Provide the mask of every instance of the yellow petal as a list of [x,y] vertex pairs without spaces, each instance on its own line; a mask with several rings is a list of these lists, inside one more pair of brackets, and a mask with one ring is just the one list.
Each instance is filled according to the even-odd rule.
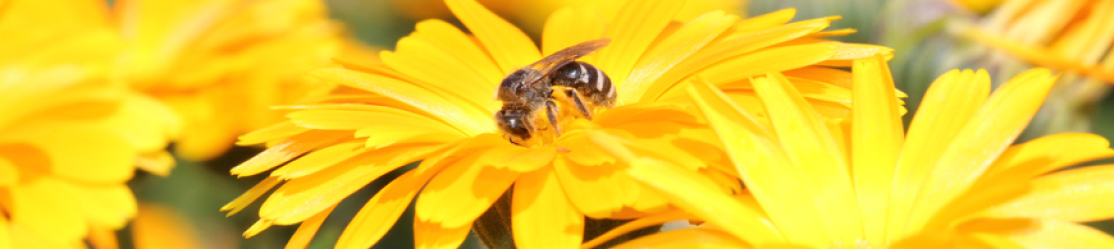
[[934,163],[951,143],[951,141],[983,103],[990,91],[990,77],[983,69],[977,72],[953,70],[937,78],[930,86],[916,115],[909,126],[904,147],[895,172],[887,217],[887,237],[889,241],[897,241],[906,236],[905,226],[914,201]]
[[766,108],[781,146],[789,157],[797,176],[801,178],[803,186],[811,193],[817,209],[828,219],[821,221],[830,237],[839,243],[850,243],[862,237],[862,220],[851,179],[847,161],[839,150],[826,126],[819,120],[819,116],[781,74],[772,73],[766,78],[760,78],[754,81],[754,85]]
[[733,32],[746,32],[779,26],[784,24],[792,20],[796,13],[796,9],[792,8],[778,10],[770,13],[743,19],[736,23],[732,31]]
[[10,225],[7,217],[3,216],[0,216],[0,249],[13,249],[12,240],[10,229]]
[[280,178],[275,176],[266,178],[238,197],[227,204],[221,207],[220,211],[228,211],[227,216],[232,216],[245,208],[261,196],[268,192],[278,184],[282,182]]
[[936,167],[930,173],[917,197],[906,228],[910,230],[917,230],[927,222],[928,218],[944,205],[967,189],[1015,139],[1025,127],[1043,102],[1049,90],[1056,81],[1056,77],[1051,77],[1049,70],[1037,69],[1028,71],[1013,78],[995,92],[960,131],[945,152],[941,155]]
[[0,186],[5,188],[15,184],[20,180],[19,168],[12,161],[0,155]]
[[290,121],[299,126],[313,129],[332,130],[356,130],[368,126],[371,120],[378,125],[395,125],[401,127],[410,127],[441,130],[452,132],[453,130],[444,123],[419,115],[392,108],[387,108],[375,106],[366,106],[358,110],[327,110],[315,109],[292,112],[286,115]]
[[415,146],[406,150],[400,149],[390,153],[370,153],[365,157],[359,157],[352,160],[343,162],[310,175],[290,180],[276,190],[262,205],[259,213],[261,218],[273,220],[275,224],[284,225],[298,223],[339,202],[351,194],[367,185],[372,181],[428,153],[436,148]]
[[612,229],[581,245],[581,248],[594,248],[619,236],[648,227],[664,224],[671,221],[676,221],[688,219],[689,215],[678,210],[658,213],[652,215],[640,218],[630,221]]
[[558,180],[552,170],[540,170],[523,174],[516,183],[513,192],[511,221],[514,241],[517,248],[574,248],[582,242],[584,226],[584,217],[568,200]]
[[823,228],[815,223],[823,220],[810,195],[803,195],[812,190],[802,187],[802,180],[798,178],[789,164],[789,160],[773,136],[765,129],[765,125],[759,123],[753,117],[731,101],[721,92],[705,82],[696,81],[688,89],[689,95],[719,137],[746,186],[784,237],[798,243],[821,246],[830,243]]
[[1004,152],[990,167],[985,174],[989,177],[1015,179],[1028,179],[1065,167],[1098,159],[1114,156],[1114,151],[1109,146],[1109,142],[1101,136],[1087,133],[1061,133],[1042,137],[1019,145],[1012,146]]
[[570,7],[563,8],[556,11],[551,14],[545,24],[542,36],[542,50],[543,54],[548,55],[581,42],[598,39],[602,37],[607,26],[600,10],[593,5],[589,5],[576,8]]
[[469,224],[481,215],[513,184],[518,177],[519,173],[508,170],[477,164],[478,155],[473,155],[452,163],[440,172],[426,185],[416,202],[416,216],[425,222],[436,223],[449,228],[455,228]]
[[271,176],[280,176],[283,180],[296,178],[315,173],[321,170],[358,155],[365,151],[360,149],[365,145],[360,141],[355,142],[350,142],[342,143],[326,147],[320,149],[306,154],[290,162],[278,169],[272,171]]
[[497,81],[486,77],[479,72],[468,66],[469,61],[465,61],[452,55],[451,52],[419,37],[410,36],[399,39],[395,52],[381,52],[380,57],[387,65],[401,73],[413,77],[418,80],[414,84],[438,93],[444,96],[454,96],[463,100],[467,100],[468,104],[483,108],[496,108],[498,104],[490,97]]
[[231,174],[243,177],[254,175],[264,172],[273,168],[294,158],[302,155],[318,147],[335,142],[346,136],[350,136],[351,132],[333,131],[314,131],[291,137],[281,142],[254,156],[250,159],[234,167],[230,170]]
[[426,20],[418,23],[412,36],[425,38],[425,40],[443,48],[443,51],[456,56],[461,60],[468,62],[468,66],[480,73],[484,78],[490,82],[484,85],[483,89],[489,89],[495,87],[506,74],[503,70],[499,68],[485,50],[470,37],[451,24],[441,20],[434,20]]
[[[853,109],[851,158],[855,187],[861,209],[863,214],[881,214],[886,212],[894,171],[904,138],[904,129],[893,89],[895,88],[891,74],[885,61],[880,57],[854,61],[853,73],[855,78]],[[885,215],[863,215],[864,232],[868,241],[884,241]]]
[[416,249],[455,249],[460,247],[463,242],[467,237],[472,226],[472,222],[470,221],[463,225],[458,227],[445,227],[441,224],[421,220],[416,216],[414,222],[414,237]]
[[11,207],[10,211],[11,221],[25,227],[29,232],[40,235],[52,242],[63,243],[82,239],[88,231],[88,224],[80,207],[72,203],[73,196],[62,186],[65,182],[51,178],[39,178],[10,189]]
[[1074,249],[1107,248],[1114,248],[1114,238],[1104,232],[1091,227],[1075,223],[1055,220],[1041,220],[1037,229],[1028,230],[1005,234],[1006,238],[1026,247],[1027,248],[1051,248]]
[[362,249],[369,248],[384,236],[406,209],[415,195],[428,178],[421,179],[413,170],[395,179],[381,190],[370,200],[364,205],[344,230],[336,244],[335,248],[342,249]]
[[[813,19],[770,28],[757,33],[738,34],[724,38],[706,46],[667,72],[659,78],[658,82],[676,82],[696,71],[723,60],[793,39],[823,29],[829,25],[830,19]],[[651,89],[646,92],[645,97],[656,97],[666,90],[662,89]]]
[[728,248],[745,249],[754,248],[746,243],[735,238],[731,237],[731,235],[717,230],[697,228],[698,229],[684,229],[657,233],[639,238],[614,247],[612,249],[641,249],[645,248],[666,249],[697,249]]
[[175,159],[169,151],[161,150],[153,153],[144,154],[137,158],[135,163],[137,168],[161,177],[168,177],[171,172],[176,165]]
[[60,191],[67,191],[71,196],[71,205],[75,205],[81,208],[90,225],[102,228],[109,228],[114,230],[123,228],[128,220],[136,216],[137,209],[136,200],[131,191],[126,185],[92,186],[77,185],[69,183],[59,183]]
[[553,148],[525,148],[521,146],[507,145],[502,145],[490,149],[479,158],[478,165],[489,165],[501,169],[505,168],[518,172],[529,172],[548,165],[556,155],[556,150]]
[[641,182],[663,193],[673,204],[714,225],[734,237],[752,244],[760,245],[785,240],[772,223],[765,222],[759,211],[749,208],[734,200],[728,195],[719,191],[709,180],[692,172],[651,160],[640,160],[631,162],[630,174]]
[[190,221],[181,215],[168,208],[153,204],[142,204],[138,215],[132,224],[131,235],[136,249],[156,249],[160,248],[173,249],[192,249],[205,248],[202,244],[203,239],[198,233],[197,227],[191,224]]
[[[607,218],[619,211],[628,203],[632,204],[637,200],[639,188],[636,182],[623,172],[624,167],[611,163],[600,165],[589,165],[579,164],[570,157],[559,157],[553,160],[554,171],[570,201],[581,212],[590,217],[597,218]],[[607,153],[596,152],[603,156],[607,156]],[[580,152],[588,149],[579,149]],[[586,148],[584,147],[571,147],[575,148]]]
[[741,80],[775,71],[782,71],[804,67],[826,60],[835,54],[838,46],[831,44],[817,43],[819,44],[797,45],[771,48],[726,60],[709,66],[698,73],[701,77],[715,85],[720,85]]
[[[41,151],[49,158],[51,170],[54,174],[67,178],[91,183],[108,184],[116,184],[125,182],[133,176],[135,168],[134,163],[136,153],[132,146],[123,138],[108,130],[92,129],[84,129],[76,127],[55,127],[42,126],[24,131],[12,140],[22,140]],[[96,150],[88,149],[95,146]]]
[[494,14],[473,0],[444,0],[454,14],[475,36],[484,46],[500,67],[504,73],[508,74],[541,58],[539,51],[531,39],[515,26]]
[[306,249],[325,220],[337,205],[335,205],[326,209],[301,223],[286,245],[285,249]]
[[416,86],[411,83],[388,77],[339,68],[321,69],[308,73],[311,75],[327,81],[333,82],[387,96],[444,119],[448,123],[469,134],[477,134],[494,131],[494,126],[490,125],[491,121],[490,114],[476,108],[471,108],[467,105],[463,105],[455,101]]
[[1023,249],[1024,247],[999,235],[984,233],[973,233],[971,234],[966,234],[957,238],[955,243],[957,248],[974,248],[997,249]]
[[1114,166],[1092,166],[1050,174],[1033,180],[1032,190],[1022,196],[987,210],[985,214],[989,217],[1018,217],[1048,219],[1081,222],[1096,221],[1114,218],[1114,183],[1109,179],[1114,179]]
[[[657,81],[661,76],[707,45],[711,41],[730,27],[739,17],[725,14],[721,11],[716,11],[698,17],[672,33],[662,41],[646,52],[634,67],[623,86],[618,89],[619,103],[631,103],[643,100],[643,94],[649,91],[659,92],[677,83],[676,79]],[[657,95],[649,97],[656,99]]]
[[647,1],[629,1],[624,4],[607,29],[603,37],[612,39],[612,43],[608,46],[599,50],[596,54],[585,59],[608,74],[618,89],[624,89],[623,85],[635,64],[654,40],[684,5],[684,1],[645,0]]

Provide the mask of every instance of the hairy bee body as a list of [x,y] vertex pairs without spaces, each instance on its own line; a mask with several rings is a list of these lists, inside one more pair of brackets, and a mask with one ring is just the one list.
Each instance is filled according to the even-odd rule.
[[581,43],[557,52],[510,74],[502,81],[496,93],[496,98],[503,103],[502,108],[495,115],[496,126],[505,134],[511,143],[519,144],[532,138],[537,131],[539,125],[535,123],[541,120],[536,113],[544,110],[548,121],[556,134],[561,133],[557,120],[560,110],[554,101],[554,91],[561,91],[582,116],[588,119],[592,118],[592,107],[610,108],[615,104],[616,93],[609,77],[601,70],[589,64],[576,59],[607,45],[611,40],[601,39]]
[[616,98],[615,90],[609,77],[603,71],[592,65],[581,61],[574,61],[556,70],[551,76],[551,81],[553,86],[561,86],[574,89],[592,105],[609,108],[614,105]]

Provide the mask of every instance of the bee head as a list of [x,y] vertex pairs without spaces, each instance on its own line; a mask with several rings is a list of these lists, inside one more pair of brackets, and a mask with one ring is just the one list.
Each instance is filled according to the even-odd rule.
[[496,124],[498,128],[510,137],[511,141],[517,143],[516,141],[523,142],[531,138],[534,128],[532,124],[530,123],[532,119],[532,114],[525,106],[515,105],[505,105],[502,109],[496,113],[495,118]]

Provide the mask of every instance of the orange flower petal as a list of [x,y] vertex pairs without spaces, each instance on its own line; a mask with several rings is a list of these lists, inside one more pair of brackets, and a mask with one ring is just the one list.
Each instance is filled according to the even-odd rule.
[[480,155],[472,155],[453,163],[442,170],[425,186],[416,202],[416,217],[425,222],[435,223],[448,228],[455,228],[469,224],[481,215],[518,179],[519,173],[505,169],[500,169],[476,163]]
[[302,222],[286,244],[285,249],[306,249],[325,220],[337,205],[333,205],[332,207],[328,208],[321,212]]
[[424,38],[424,40],[442,48],[441,50],[447,54],[453,55],[462,61],[468,62],[466,65],[481,74],[486,81],[484,85],[476,86],[481,89],[493,89],[506,74],[499,67],[491,58],[484,49],[465,33],[451,24],[441,20],[432,19],[423,21],[418,23],[415,28],[416,31],[411,36]]
[[496,167],[498,169],[508,169],[518,172],[529,172],[548,165],[556,155],[556,149],[546,147],[538,148],[525,148],[520,146],[510,145],[501,145],[488,150],[478,160],[477,165],[488,165]]
[[329,144],[337,141],[344,137],[349,136],[350,132],[327,131],[312,131],[291,137],[273,146],[235,167],[230,170],[231,173],[240,177],[244,177],[258,174],[264,172],[280,165],[294,158],[302,155],[321,146]]
[[361,154],[365,150],[360,150],[365,144],[361,141],[356,141],[337,144],[319,149],[308,153],[284,165],[278,169],[272,171],[271,176],[278,176],[285,180],[292,179],[312,174],[343,161]]
[[485,47],[506,75],[541,58],[539,51],[531,39],[515,26],[499,17],[473,0],[444,0],[453,13],[475,36]]
[[131,235],[136,249],[155,249],[159,248],[174,249],[188,249],[205,248],[202,244],[203,238],[199,236],[197,228],[185,217],[168,208],[153,204],[141,204],[140,212],[132,224]]
[[459,248],[462,243],[467,237],[472,226],[472,222],[470,221],[463,225],[458,227],[446,227],[442,224],[427,221],[423,221],[416,216],[413,224],[414,230],[415,249],[454,249]]
[[290,180],[276,190],[260,207],[260,218],[267,220],[273,220],[275,224],[284,225],[298,223],[314,215],[335,204],[379,177],[423,156],[436,148],[428,146],[414,146],[406,149],[398,148],[392,153],[381,153],[369,152],[368,156],[357,157],[352,160],[343,162],[310,175]]
[[220,212],[228,211],[227,216],[232,216],[245,208],[257,199],[267,192],[268,192],[278,184],[282,182],[280,178],[275,176],[266,178],[238,197],[227,204],[221,207]]
[[334,248],[343,249],[362,249],[369,248],[385,235],[406,209],[422,186],[431,175],[419,175],[413,170],[397,178],[389,183],[364,205],[344,230]]
[[[0,216],[0,249],[13,249],[12,240],[12,234],[10,231],[10,225],[8,219],[4,216]],[[1,8],[0,11],[4,11]]]
[[584,217],[568,200],[556,176],[552,170],[540,170],[523,174],[515,184],[512,200],[512,214],[511,218],[514,241],[518,248],[574,248],[583,241]]
[[58,183],[59,190],[66,191],[71,195],[71,205],[76,205],[82,209],[86,218],[91,226],[102,228],[107,228],[115,230],[123,228],[128,220],[136,216],[137,206],[136,200],[132,192],[126,185],[94,186],[77,185],[66,182]]

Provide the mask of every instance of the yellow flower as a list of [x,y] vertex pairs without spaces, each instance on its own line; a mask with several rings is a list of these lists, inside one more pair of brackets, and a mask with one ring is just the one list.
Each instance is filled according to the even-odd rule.
[[0,5],[0,61],[0,194],[0,248],[85,248],[84,240],[90,235],[105,234],[123,227],[136,213],[136,201],[126,184],[138,167],[160,174],[168,173],[173,161],[164,149],[176,130],[176,121],[171,111],[152,99],[128,89],[126,85],[111,78],[112,62],[121,46],[121,40],[103,18],[105,7],[103,1],[37,0],[14,0]]
[[[342,62],[345,67],[311,71],[314,76],[340,85],[329,94],[300,105],[290,106],[289,120],[240,137],[240,144],[268,144],[270,148],[231,171],[238,176],[251,176],[271,170],[270,177],[224,208],[235,213],[284,181],[261,205],[259,222],[245,233],[249,237],[272,225],[302,224],[288,246],[303,247],[336,204],[368,183],[413,161],[421,163],[392,181],[364,206],[340,237],[338,248],[367,248],[380,239],[416,196],[416,239],[419,246],[455,247],[463,241],[475,220],[508,190],[513,190],[510,206],[514,241],[521,248],[574,247],[581,243],[586,218],[629,219],[668,209],[663,198],[640,187],[624,173],[625,165],[602,153],[588,140],[596,135],[615,136],[619,142],[640,145],[643,153],[668,157],[689,171],[722,179],[726,188],[739,187],[712,132],[680,101],[687,97],[679,84],[697,76],[721,86],[740,102],[757,100],[747,78],[771,71],[785,71],[800,88],[809,90],[809,103],[824,111],[825,119],[836,120],[848,118],[851,73],[823,66],[846,66],[854,59],[891,52],[885,47],[830,42],[820,38],[845,32],[821,32],[835,17],[786,24],[793,16],[792,9],[746,20],[716,10],[686,23],[673,21],[683,1],[630,1],[612,17],[605,17],[593,6],[557,10],[546,24],[540,50],[523,32],[472,0],[447,0],[447,4],[473,35],[468,35],[443,20],[428,20],[417,24],[416,32],[398,42],[397,51],[381,53],[381,63]],[[617,88],[618,106],[598,112],[592,121],[562,116],[564,134],[558,137],[551,130],[539,133],[542,144],[531,147],[515,146],[497,133],[493,117],[501,104],[492,97],[504,76],[553,52],[578,43],[602,38],[611,38],[611,44],[582,59],[607,73]]]
[[281,120],[281,114],[266,108],[270,106],[293,103],[315,84],[303,75],[308,70],[328,65],[341,48],[340,25],[329,20],[323,2],[312,0],[281,0],[259,1],[237,0],[128,0],[116,2],[113,19],[128,43],[126,55],[121,61],[123,76],[134,88],[153,96],[173,107],[184,118],[186,136],[175,142],[178,155],[189,160],[206,160],[219,155],[232,146],[237,136]]
[[1034,65],[1082,75],[1109,83],[1114,82],[1114,51],[1108,51],[1114,44],[1114,1],[1105,0],[1099,1],[1078,0],[1056,1],[1028,0],[1011,0],[1005,2],[987,17],[980,26],[963,27],[962,33],[966,36]]
[[[1051,135],[1022,144],[1010,146],[1040,106],[1056,79],[1047,69],[1036,69],[1020,74],[991,94],[990,79],[986,71],[954,70],[935,80],[904,137],[897,103],[893,101],[893,82],[883,59],[867,59],[854,62],[853,116],[847,137],[831,134],[781,74],[772,73],[754,84],[773,120],[772,130],[757,124],[749,113],[706,84],[694,84],[688,91],[725,145],[748,191],[733,197],[708,183],[706,177],[664,166],[661,160],[629,157],[632,177],[665,194],[671,201],[707,225],[696,228],[659,233],[629,243],[619,248],[641,248],[701,242],[719,248],[758,248],[793,245],[797,248],[1022,248],[1114,248],[1114,238],[1078,223],[1113,218],[1114,166],[1097,166],[1049,173],[1065,167],[1114,155],[1107,140],[1094,134],[1070,133]],[[608,147],[612,154],[626,153],[624,147]]]
[[[614,16],[620,9],[626,1],[620,0],[553,0],[531,1],[497,0],[479,0],[479,2],[497,14],[505,17],[510,21],[521,24],[527,32],[539,31],[549,15],[562,7],[571,6],[594,5],[598,7],[605,16]],[[674,16],[675,19],[686,21],[691,20],[710,11],[719,10],[725,11],[729,14],[745,17],[747,0],[689,0],[681,7],[681,11]],[[440,0],[395,0],[391,2],[396,10],[403,15],[415,20],[434,18],[448,18],[452,17],[448,7]]]
[[946,0],[950,3],[965,10],[980,14],[989,12],[990,11],[1002,3],[1005,0]]

